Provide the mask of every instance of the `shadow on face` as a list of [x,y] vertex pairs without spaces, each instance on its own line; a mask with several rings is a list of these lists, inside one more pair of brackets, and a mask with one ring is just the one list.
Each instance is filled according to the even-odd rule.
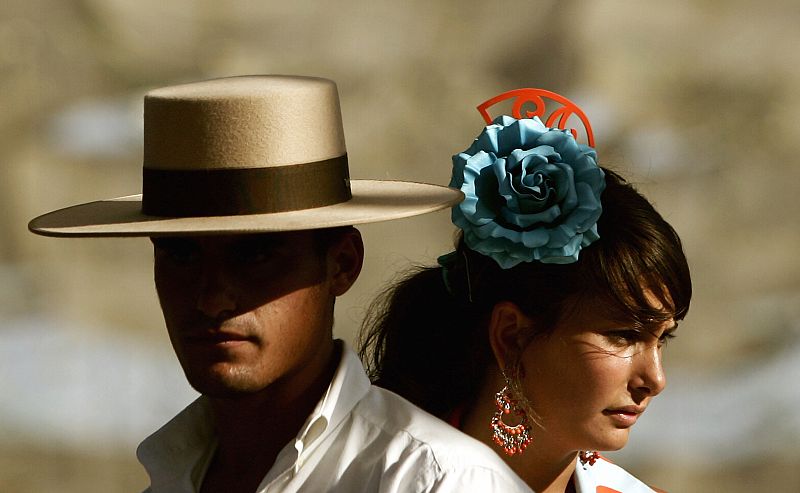
[[325,255],[316,247],[314,231],[241,235],[153,238],[155,263],[154,267],[156,287],[165,316],[177,310],[183,312],[182,319],[194,311],[194,317],[218,324],[222,321],[251,311],[287,294],[322,282],[325,277]]

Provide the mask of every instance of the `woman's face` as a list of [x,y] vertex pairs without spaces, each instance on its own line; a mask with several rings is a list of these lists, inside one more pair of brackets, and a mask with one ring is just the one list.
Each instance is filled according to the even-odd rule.
[[636,328],[597,317],[597,310],[584,309],[562,322],[551,335],[536,337],[524,350],[521,357],[523,389],[542,427],[534,426],[534,441],[544,440],[550,447],[563,447],[564,451],[585,450],[618,450],[626,444],[630,430],[652,399],[664,389],[666,382],[662,362],[662,349],[677,327],[673,319],[647,328]]

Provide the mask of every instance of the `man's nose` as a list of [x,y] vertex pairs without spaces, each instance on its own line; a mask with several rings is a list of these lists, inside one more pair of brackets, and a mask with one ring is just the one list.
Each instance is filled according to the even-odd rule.
[[229,274],[224,267],[212,262],[206,262],[200,274],[198,296],[196,308],[207,316],[213,318],[217,318],[234,312],[236,308],[236,302],[235,291]]

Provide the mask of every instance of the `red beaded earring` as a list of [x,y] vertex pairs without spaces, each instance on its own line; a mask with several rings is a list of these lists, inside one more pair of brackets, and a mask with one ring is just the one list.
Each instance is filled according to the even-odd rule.
[[[493,441],[502,448],[507,455],[511,456],[522,453],[532,440],[531,428],[528,415],[526,411],[527,401],[518,389],[518,382],[516,377],[513,381],[503,374],[506,384],[504,388],[495,395],[497,410],[492,417],[490,425],[493,432]],[[519,424],[511,426],[502,421],[504,417],[513,414],[519,418]]]

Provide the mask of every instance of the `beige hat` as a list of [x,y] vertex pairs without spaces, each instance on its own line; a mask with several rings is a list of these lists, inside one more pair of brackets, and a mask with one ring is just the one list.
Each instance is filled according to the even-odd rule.
[[460,191],[429,184],[396,181],[350,180],[337,89],[331,80],[294,76],[240,76],[167,87],[148,92],[144,101],[143,194],[92,202],[58,210],[33,219],[28,226],[33,233],[50,236],[143,236],[220,234],[300,230],[350,225],[407,217],[442,209],[459,202],[464,197]]

